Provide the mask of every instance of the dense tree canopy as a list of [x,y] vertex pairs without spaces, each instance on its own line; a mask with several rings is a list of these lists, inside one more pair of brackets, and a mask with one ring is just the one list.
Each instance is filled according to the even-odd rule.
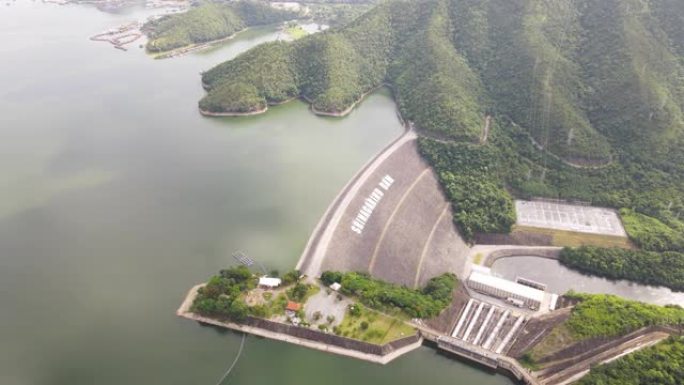
[[255,287],[257,280],[252,274],[247,267],[243,266],[221,270],[220,274],[211,278],[210,280],[204,287],[200,288],[192,306],[192,311],[203,315],[224,317],[236,321],[242,321],[249,313],[249,308],[241,297],[241,294]]
[[464,143],[445,143],[429,139],[420,139],[419,146],[421,153],[435,168],[446,193],[454,207],[454,220],[463,236],[469,239],[476,233],[508,233],[515,222],[515,215],[512,197],[505,189],[501,176],[507,166],[500,157],[495,147],[490,145],[483,146]]
[[[403,0],[381,3],[351,23],[289,43],[270,43],[255,48],[206,72],[202,78],[209,92],[199,107],[210,112],[253,112],[300,95],[318,111],[343,113],[368,91],[383,84],[390,84],[402,115],[416,125],[420,134],[437,140],[421,142],[421,152],[436,168],[446,192],[456,208],[456,222],[467,237],[478,232],[508,232],[514,219],[510,195],[524,198],[534,196],[581,200],[617,208],[625,208],[658,220],[672,232],[683,233],[680,217],[684,217],[684,63],[681,22],[684,7],[676,1],[636,0],[582,0],[571,2],[556,0]],[[486,114],[493,116],[487,143],[478,146]],[[630,230],[635,243],[662,242],[664,238],[650,239]],[[469,155],[459,159],[454,155],[462,150]]]
[[652,384],[665,385],[679,385],[684,383],[684,340],[680,337],[672,337],[652,347],[649,347],[621,358],[613,362],[592,368],[589,374],[578,381],[576,385],[648,385]]
[[[288,45],[287,51],[295,58],[288,72],[296,73],[298,94],[312,101],[315,108],[331,112],[343,111],[364,93],[385,82],[392,85],[402,113],[420,128],[440,137],[472,141],[479,138],[484,112],[495,112],[506,116],[526,131],[538,146],[566,160],[583,164],[605,163],[616,157],[616,150],[625,147],[641,150],[643,146],[653,149],[669,144],[674,135],[680,137],[684,124],[684,84],[680,22],[684,7],[673,1],[639,0],[583,0],[571,2],[559,0],[419,0],[382,3],[347,25]],[[245,82],[253,84],[251,69],[225,71],[225,77],[245,77]],[[214,89],[212,79],[223,77],[217,69],[204,80]],[[263,56],[252,56],[251,63],[263,61],[269,53],[262,51]],[[264,84],[254,84],[263,96],[262,104],[270,99],[261,88]],[[242,94],[232,93],[229,97],[240,98]]]
[[211,1],[207,0],[181,14],[167,15],[155,20],[147,22],[142,29],[150,37],[146,47],[149,52],[161,52],[191,45],[225,38],[249,26],[269,24],[293,19],[300,15],[295,12],[275,9],[268,4],[253,0],[244,0],[229,2]]
[[431,318],[436,316],[451,303],[453,290],[457,281],[454,274],[445,274],[431,279],[422,290],[416,290],[375,279],[366,274],[350,272],[346,273],[326,271],[322,274],[321,279],[326,284],[337,282],[342,284],[341,291],[345,294],[358,297],[361,302],[370,307],[381,310],[391,310],[395,307],[411,317],[420,318]]

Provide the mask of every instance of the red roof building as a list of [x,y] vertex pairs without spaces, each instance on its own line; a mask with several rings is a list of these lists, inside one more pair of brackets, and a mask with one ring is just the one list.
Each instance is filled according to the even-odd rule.
[[298,303],[292,301],[288,301],[287,305],[285,309],[285,310],[295,312],[299,311],[302,307],[302,305]]

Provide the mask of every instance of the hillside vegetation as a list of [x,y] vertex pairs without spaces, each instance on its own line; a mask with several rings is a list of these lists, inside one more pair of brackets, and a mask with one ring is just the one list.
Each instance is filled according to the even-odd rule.
[[648,326],[678,326],[684,319],[684,309],[677,306],[658,306],[624,299],[613,295],[593,294],[580,294],[569,292],[566,297],[580,301],[572,310],[570,316],[565,322],[557,325],[527,352],[524,356],[527,363],[532,365],[543,360],[547,357],[576,344],[594,341],[603,341],[622,336]]
[[[539,145],[566,159],[581,162],[605,162],[611,159],[611,149],[617,142],[632,143],[636,139],[656,146],[681,133],[684,89],[680,38],[683,30],[671,13],[683,12],[680,3],[642,0],[583,0],[572,2],[557,0],[422,0],[383,3],[346,26],[288,45],[288,54],[293,57],[289,70],[299,79],[298,94],[310,99],[317,109],[333,112],[343,111],[367,91],[385,82],[393,84],[402,113],[422,129],[448,138],[468,140],[477,139],[484,113],[489,111],[502,113],[524,128]],[[237,74],[228,63],[210,71],[210,79],[225,78],[220,74]],[[262,88],[255,85],[264,102],[272,101]],[[208,82],[212,90],[220,88],[219,82]],[[238,73],[249,78],[249,69]],[[231,96],[241,98],[241,94],[235,91]]]
[[297,17],[299,13],[282,10],[278,10],[265,3],[252,0],[243,0],[232,2],[204,2],[184,13],[164,16],[156,20],[148,22],[142,27],[149,38],[146,48],[148,52],[162,52],[199,43],[203,43],[228,37],[250,26],[270,24],[293,19]]
[[433,165],[444,188],[446,194],[453,204],[454,208],[454,221],[458,226],[463,237],[470,239],[476,233],[506,233],[510,231],[516,219],[512,197],[505,188],[501,176],[509,165],[494,146],[481,146],[468,143],[455,143],[449,144],[429,139],[421,138],[419,142],[419,148],[422,155]]
[[[420,151],[438,172],[443,186],[457,210],[455,220],[466,237],[478,232],[509,232],[515,219],[511,197],[546,197],[584,200],[594,204],[627,209],[658,221],[667,229],[655,235],[627,229],[635,243],[678,242],[667,232],[683,233],[680,218],[684,216],[684,54],[684,3],[673,0],[400,0],[381,3],[349,24],[288,43],[270,43],[253,49],[202,74],[208,93],[198,104],[203,111],[214,113],[245,113],[263,111],[269,106],[299,96],[309,101],[314,111],[344,115],[366,93],[383,84],[390,85],[402,116],[413,123],[423,137]],[[494,116],[485,144],[482,133],[486,115]],[[667,244],[658,251],[676,249]]]
[[656,218],[627,209],[622,209],[620,213],[621,218],[626,230],[630,237],[637,245],[646,250],[659,251],[666,251],[670,250],[684,252],[684,222],[670,216],[665,215],[662,221]]
[[356,297],[368,307],[383,311],[399,311],[412,318],[422,318],[426,319],[435,317],[452,302],[452,293],[457,282],[455,275],[450,273],[446,273],[431,279],[422,290],[412,289],[375,279],[366,274],[351,272],[346,273],[330,271],[325,271],[321,276],[322,283],[329,285],[335,282],[342,284],[340,291],[347,295]]
[[684,340],[680,337],[672,337],[656,345],[628,355],[613,362],[592,368],[589,374],[578,381],[576,385],[636,385],[647,384],[670,385],[681,385],[684,381]]
[[623,335],[644,327],[654,325],[678,325],[684,318],[684,309],[677,306],[660,306],[624,299],[613,295],[591,294],[580,294],[570,293],[565,296],[581,300],[573,309],[570,317],[563,326],[567,327],[571,332],[572,336],[577,340],[600,337],[611,337]]

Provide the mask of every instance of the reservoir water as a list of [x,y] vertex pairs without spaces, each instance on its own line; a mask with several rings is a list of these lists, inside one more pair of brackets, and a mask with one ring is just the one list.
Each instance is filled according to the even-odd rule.
[[[170,60],[151,60],[136,45],[124,53],[107,44],[89,41],[87,37],[127,22],[144,18],[150,11],[139,9],[112,14],[77,5],[60,6],[33,1],[11,1],[0,10],[0,210],[0,385],[88,385],[215,384],[237,353],[241,336],[179,319],[173,314],[188,289],[234,261],[230,254],[241,249],[269,267],[283,271],[294,266],[309,235],[328,204],[358,168],[402,131],[390,96],[382,92],[374,94],[346,119],[314,117],[303,103],[295,102],[274,108],[263,116],[241,119],[202,118],[195,107],[202,94],[199,73],[259,43],[276,38],[275,29],[250,30],[222,47]],[[435,384],[492,385],[511,384],[510,380],[441,355],[431,348],[422,348],[384,367],[248,336],[242,358],[224,384],[371,384],[382,385]]]

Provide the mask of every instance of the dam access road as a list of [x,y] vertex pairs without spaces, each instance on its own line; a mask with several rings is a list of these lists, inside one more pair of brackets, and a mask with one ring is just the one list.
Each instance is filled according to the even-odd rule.
[[323,271],[330,270],[367,272],[380,279],[412,287],[420,287],[433,277],[448,271],[452,272],[461,278],[469,248],[459,235],[453,223],[451,207],[444,195],[434,172],[418,153],[417,136],[413,129],[408,129],[405,133],[390,144],[361,169],[343,189],[331,204],[316,227],[296,267],[309,277],[318,277]]

